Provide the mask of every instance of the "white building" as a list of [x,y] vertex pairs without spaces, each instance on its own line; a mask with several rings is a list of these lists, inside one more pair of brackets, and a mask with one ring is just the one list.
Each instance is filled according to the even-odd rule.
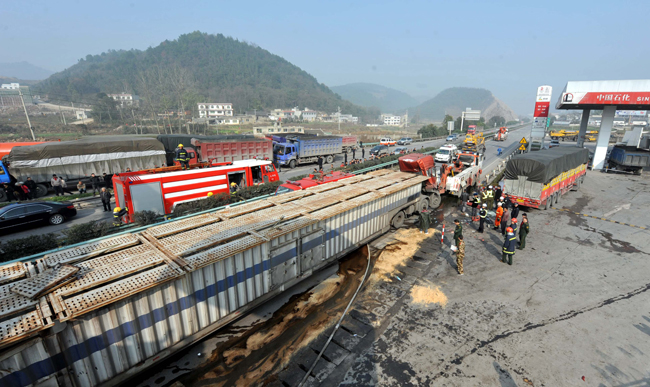
[[198,103],[199,117],[212,118],[227,117],[231,117],[235,115],[233,110],[232,103]]
[[2,84],[0,87],[0,88],[5,89],[14,90],[18,90],[20,87],[19,83],[10,83],[8,84]]
[[318,111],[308,110],[307,109],[302,112],[302,119],[305,121],[316,121],[316,120],[318,116]]
[[400,126],[401,124],[401,116],[392,115],[388,114],[382,114],[381,118],[383,122],[384,125],[393,126]]
[[137,105],[138,101],[139,101],[139,97],[135,95],[127,93],[121,93],[117,94],[107,94],[108,96],[112,98],[119,103],[119,106],[122,107],[128,106]]
[[286,133],[291,134],[299,133],[304,135],[304,128],[299,126],[290,126],[290,127],[278,125],[272,125],[274,126],[254,127],[253,132],[254,136],[259,137],[264,137],[267,135],[282,134]]
[[358,123],[358,117],[355,117],[350,114],[341,114],[338,112],[336,112],[331,114],[331,121],[334,122],[339,122],[339,118],[340,118],[340,122],[353,123]]

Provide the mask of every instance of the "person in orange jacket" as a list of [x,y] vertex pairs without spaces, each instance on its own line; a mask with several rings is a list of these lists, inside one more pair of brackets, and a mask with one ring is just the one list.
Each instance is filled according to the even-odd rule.
[[497,206],[495,221],[494,226],[495,224],[494,228],[495,230],[499,229],[501,221],[503,214],[503,210],[502,203],[498,203]]

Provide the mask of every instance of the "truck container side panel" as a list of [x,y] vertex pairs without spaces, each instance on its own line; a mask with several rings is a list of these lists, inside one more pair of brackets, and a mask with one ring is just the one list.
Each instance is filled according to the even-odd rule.
[[206,161],[213,160],[217,162],[224,162],[262,158],[271,159],[273,155],[272,150],[272,141],[242,141],[240,142],[204,142],[196,143],[196,146],[200,146],[201,161]]
[[[318,252],[325,243],[325,253],[314,267],[329,263],[381,233],[390,220],[389,211],[398,209],[419,197],[421,190],[420,179],[414,184],[398,191],[368,200],[362,197],[338,204],[343,212],[274,238],[267,242],[251,237],[245,239],[255,241],[254,246],[240,252],[200,266],[196,263],[206,262],[206,254],[217,254],[216,247],[184,258],[189,262],[199,268],[120,300],[67,321],[60,333],[47,332],[47,338],[57,338],[61,348],[45,348],[48,357],[31,359],[9,374],[0,376],[0,385],[27,385],[33,382],[29,379],[17,379],[19,373],[32,375],[33,381],[56,373],[62,383],[93,386],[103,383],[117,384],[123,381],[125,370],[136,372],[150,365],[156,357],[170,353],[207,333],[201,329],[214,330],[231,321],[234,316],[267,299],[271,290],[283,285],[289,286],[298,280],[298,254]],[[314,212],[326,214],[333,206]],[[18,380],[18,383],[4,384],[8,380]],[[281,278],[281,282],[274,282],[273,278]],[[67,377],[66,369],[72,370]]]

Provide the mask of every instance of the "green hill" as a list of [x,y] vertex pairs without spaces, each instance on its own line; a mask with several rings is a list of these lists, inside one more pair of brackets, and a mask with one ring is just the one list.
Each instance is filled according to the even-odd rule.
[[517,115],[509,107],[499,100],[489,91],[485,89],[457,87],[445,89],[433,98],[426,101],[414,108],[410,109],[409,113],[419,116],[419,118],[425,120],[442,121],[447,113],[457,118],[468,106],[475,110],[482,110],[482,115],[486,121],[495,116],[502,116],[508,121],[516,119]]
[[370,107],[375,107],[380,109],[382,113],[396,113],[409,107],[417,105],[417,100],[405,93],[398,90],[371,83],[353,83],[340,86],[331,87],[332,91],[338,94],[343,98],[361,106]]
[[340,98],[325,85],[320,83],[311,75],[280,57],[254,45],[221,35],[194,32],[145,50],[111,51],[100,55],[88,56],[69,68],[52,76],[38,84],[36,88],[39,93],[48,95],[50,99],[93,101],[97,93],[132,92],[140,96],[145,104],[154,104],[159,108],[175,108],[195,106],[197,102],[231,102],[237,113],[255,109],[288,108],[297,106],[334,113],[339,105],[343,112],[364,117],[374,117],[379,114],[378,110],[362,108]]

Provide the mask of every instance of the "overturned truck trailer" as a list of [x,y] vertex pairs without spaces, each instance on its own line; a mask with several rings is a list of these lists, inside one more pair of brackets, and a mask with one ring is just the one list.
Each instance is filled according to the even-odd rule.
[[44,255],[36,261],[0,265],[0,386],[79,386],[120,385],[128,378],[153,365],[187,345],[204,337],[346,254],[389,230],[394,218],[413,211],[423,200],[422,183],[427,178],[410,173],[382,170],[322,185],[151,227],[139,232],[127,233]]

